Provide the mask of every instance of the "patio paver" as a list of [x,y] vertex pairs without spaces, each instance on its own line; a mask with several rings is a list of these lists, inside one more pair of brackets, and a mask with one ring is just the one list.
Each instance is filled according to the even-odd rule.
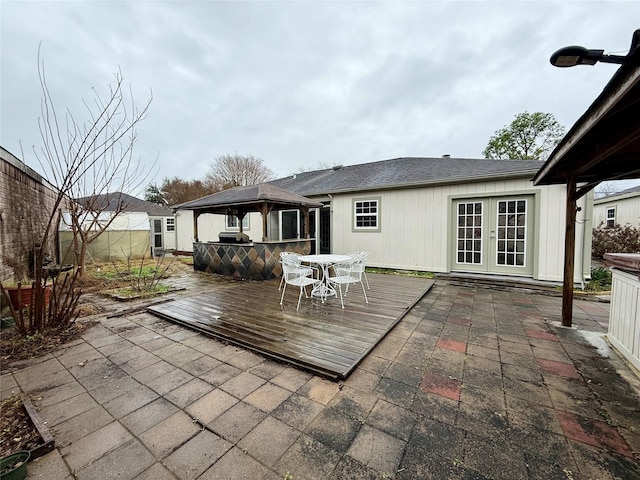
[[[32,394],[36,406],[57,440],[56,449],[28,465],[29,478],[138,480],[246,478],[271,480],[296,479],[359,478],[409,480],[433,478],[517,479],[595,479],[640,478],[640,380],[600,338],[606,330],[608,305],[575,300],[577,330],[557,327],[561,302],[559,297],[452,284],[439,280],[343,382],[334,382],[235,346],[227,345],[139,311],[112,318],[104,317],[79,340],[48,355],[16,364],[1,376],[3,395],[19,390]],[[184,284],[194,283],[200,293],[211,287],[203,276],[181,279]]]

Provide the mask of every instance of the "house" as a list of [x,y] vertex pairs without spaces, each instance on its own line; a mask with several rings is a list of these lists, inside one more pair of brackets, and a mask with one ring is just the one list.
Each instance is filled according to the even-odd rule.
[[[80,198],[75,201],[89,211],[86,225],[95,220],[98,224],[110,222],[109,228],[88,246],[89,259],[104,261],[127,258],[128,256],[139,257],[146,255],[156,255],[175,248],[176,242],[174,213],[170,209],[120,192],[112,193]],[[63,213],[59,229],[60,251],[65,253],[65,260],[70,260],[70,247],[73,236],[71,230],[70,213]],[[115,219],[111,219],[116,211],[119,211]]]
[[[318,171],[298,173],[269,183],[288,191],[321,202],[324,207],[311,210],[309,232],[315,241],[314,248],[317,253],[331,253],[365,250],[369,252],[368,265],[383,268],[438,272],[462,272],[518,276],[553,282],[562,282],[564,217],[558,210],[565,203],[566,189],[558,185],[535,187],[530,180],[543,164],[536,161],[447,158],[399,158],[349,166],[338,166]],[[270,239],[279,240],[298,237],[305,228],[297,211],[269,212]],[[590,275],[591,230],[583,222],[578,224],[575,281],[580,282]],[[198,224],[200,240],[216,240],[219,231],[238,229],[232,217],[210,215]],[[192,215],[178,209],[176,218],[178,233],[178,249],[191,251]],[[243,231],[253,238],[260,234],[262,222],[259,212],[246,215]],[[582,216],[591,219],[592,195],[580,202]]]
[[[49,182],[11,153],[0,146],[0,281],[7,281],[17,280],[16,275],[16,271],[30,270],[35,244],[40,242],[48,219],[54,210],[58,191]],[[45,246],[46,250],[53,258],[57,258],[56,243],[52,235],[50,245]]]
[[602,226],[611,227],[616,224],[623,225],[629,224],[638,227],[640,226],[640,185],[603,197],[594,200],[593,219],[593,226],[596,227]]

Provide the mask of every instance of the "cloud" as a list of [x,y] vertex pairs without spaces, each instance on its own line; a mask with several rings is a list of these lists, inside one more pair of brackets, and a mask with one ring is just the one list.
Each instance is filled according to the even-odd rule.
[[555,49],[572,43],[625,53],[640,15],[638,2],[207,2],[2,2],[2,89],[0,143],[18,156],[23,145],[25,161],[36,169],[29,147],[40,143],[37,127],[41,93],[37,77],[37,53],[40,42],[49,87],[59,110],[70,109],[78,119],[84,115],[82,99],[92,99],[92,87],[102,92],[120,69],[140,104],[154,92],[148,117],[139,128],[136,156],[146,163],[159,159],[159,183],[163,177],[202,178],[215,157],[228,153],[254,154],[280,176],[322,164],[352,164],[402,156],[480,156],[490,136],[524,110],[551,112],[569,128],[598,95],[616,69],[610,64],[564,70],[551,67],[547,59]]

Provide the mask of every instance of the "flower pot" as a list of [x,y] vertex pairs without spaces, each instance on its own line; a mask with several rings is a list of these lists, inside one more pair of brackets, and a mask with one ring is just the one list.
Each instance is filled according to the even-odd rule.
[[5,480],[23,480],[26,476],[27,470],[25,469],[30,458],[30,451],[20,451],[0,459],[0,479]]
[[[20,288],[20,301],[18,295],[18,287],[7,287],[6,289],[9,295],[12,305],[14,309],[18,309],[30,306],[32,302],[32,293],[33,289],[32,285],[22,285]],[[49,304],[51,289],[50,287],[43,287],[44,295],[44,304],[47,305]]]

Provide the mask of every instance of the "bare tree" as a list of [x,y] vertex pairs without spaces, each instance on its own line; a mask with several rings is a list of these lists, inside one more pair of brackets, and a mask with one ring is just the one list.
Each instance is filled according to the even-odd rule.
[[220,190],[222,190],[238,186],[242,186],[253,185],[265,182],[273,178],[273,172],[265,165],[263,160],[252,155],[244,156],[236,154],[233,155],[228,154],[217,157],[210,166],[210,171],[207,175],[207,180],[214,184]]
[[[79,123],[70,112],[66,112],[63,125],[59,120],[52,97],[47,86],[43,64],[39,64],[40,81],[43,93],[42,116],[38,121],[43,145],[35,154],[43,168],[50,173],[50,179],[57,188],[72,200],[69,205],[69,226],[73,233],[72,247],[75,263],[82,276],[88,246],[107,229],[118,216],[127,209],[127,204],[121,199],[121,192],[135,190],[144,184],[154,166],[146,169],[142,163],[133,160],[133,148],[137,138],[136,127],[146,116],[152,97],[139,110],[135,105],[132,93],[123,91],[123,77],[119,71],[115,76],[115,83],[108,86],[108,92],[103,98],[96,92],[92,103],[84,102],[89,120]],[[103,197],[112,195],[106,203]]]
[[207,178],[204,180],[183,180],[176,177],[164,179],[160,190],[162,197],[168,206],[176,205],[212,194],[220,191],[220,188]]
[[[104,216],[106,206],[92,200],[112,191],[121,192],[139,188],[150,171],[132,160],[133,146],[136,140],[136,125],[145,118],[151,100],[151,96],[141,109],[136,108],[131,91],[127,96],[123,90],[123,77],[119,71],[115,76],[115,85],[108,86],[108,94],[102,97],[96,92],[93,104],[84,103],[88,114],[88,120],[80,124],[67,109],[63,119],[59,118],[46,81],[44,64],[38,55],[38,73],[42,91],[41,116],[38,121],[43,147],[34,150],[35,156],[57,191],[56,198],[43,226],[40,238],[34,242],[32,295],[30,309],[10,307],[19,333],[32,334],[46,329],[63,327],[73,322],[77,315],[77,306],[81,293],[80,283],[87,247],[101,233],[105,231],[127,205],[115,197],[115,207],[109,206],[109,214]],[[62,209],[68,210],[73,236],[73,251],[76,267],[70,273],[61,265],[46,268],[47,248],[57,231]],[[5,288],[0,281],[0,293],[8,299]],[[79,198],[85,198],[83,202],[74,201]]]
[[297,173],[302,173],[323,170],[327,170],[333,167],[335,167],[339,165],[339,163],[335,162],[333,164],[329,164],[328,162],[323,161],[319,161],[315,167],[313,167],[303,166],[298,168]]
[[611,181],[607,181],[605,182],[601,182],[595,189],[595,198],[600,198],[612,195],[622,190],[620,186],[619,182]]

